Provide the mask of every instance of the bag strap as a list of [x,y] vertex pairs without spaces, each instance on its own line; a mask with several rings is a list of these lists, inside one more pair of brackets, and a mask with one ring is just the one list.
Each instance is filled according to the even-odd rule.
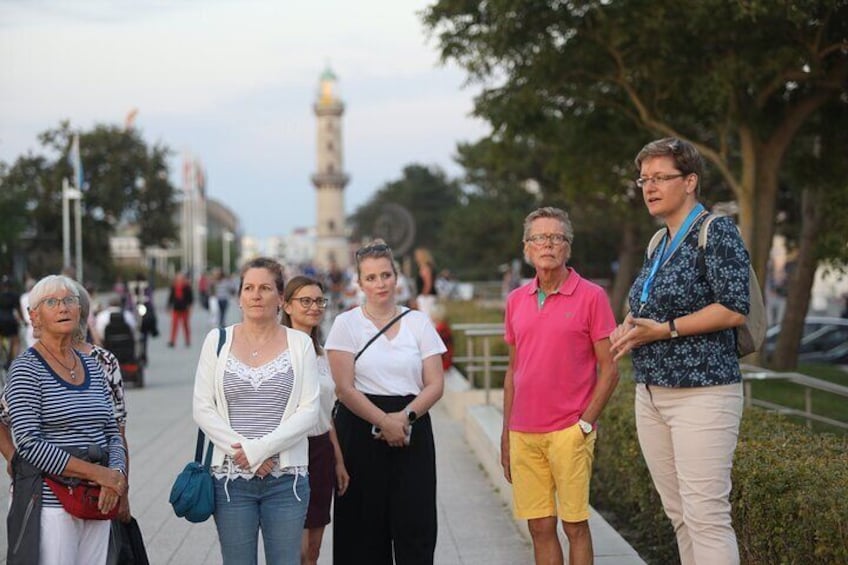
[[702,224],[699,231],[698,243],[698,247],[702,250],[706,248],[709,227],[713,220],[714,220],[720,216],[710,213],[706,218]]
[[400,319],[411,311],[411,309],[406,309],[395,317],[379,330],[379,332],[370,339],[355,356],[354,361],[356,361],[373,342],[382,335],[396,323]]
[[665,227],[657,231],[652,237],[647,248],[646,253],[647,258],[650,259],[653,254],[667,231]]
[[[213,447],[211,440],[209,440],[205,458],[203,456],[203,446],[205,438],[204,432],[200,429],[198,429],[197,442],[195,456],[195,461],[199,464],[203,458],[203,464],[208,468],[211,464],[211,459]],[[226,330],[223,328],[218,328],[219,337],[217,346],[216,355],[220,356],[221,351],[226,341]]]

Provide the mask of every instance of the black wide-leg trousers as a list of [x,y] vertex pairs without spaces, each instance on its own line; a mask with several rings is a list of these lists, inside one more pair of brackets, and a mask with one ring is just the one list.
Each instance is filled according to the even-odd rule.
[[[334,498],[333,549],[334,565],[393,565],[432,565],[437,537],[435,450],[430,417],[427,413],[414,422],[410,444],[405,447],[390,447],[385,441],[374,439],[371,432],[371,424],[355,415],[343,405],[339,404],[334,423],[347,470],[350,476],[350,484],[345,494]],[[402,410],[415,396],[389,396],[367,395],[374,404],[388,413]]]

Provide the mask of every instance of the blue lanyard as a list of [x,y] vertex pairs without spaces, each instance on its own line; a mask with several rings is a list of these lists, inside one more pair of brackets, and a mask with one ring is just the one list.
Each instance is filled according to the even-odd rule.
[[667,246],[668,239],[667,235],[663,236],[660,244],[655,252],[654,259],[650,272],[643,285],[640,300],[642,308],[647,303],[650,290],[660,266],[675,252],[688,232],[692,224],[702,213],[706,211],[703,205],[698,203],[690,212],[679,230],[671,242],[671,244]]

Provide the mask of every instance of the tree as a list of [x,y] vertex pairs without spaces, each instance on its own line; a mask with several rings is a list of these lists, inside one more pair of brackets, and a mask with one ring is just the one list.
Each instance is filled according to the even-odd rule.
[[445,266],[461,278],[484,280],[498,277],[497,267],[522,256],[522,228],[524,216],[537,206],[538,196],[528,186],[535,188],[538,184],[527,184],[529,179],[542,176],[532,158],[532,154],[521,148],[506,149],[503,145],[487,138],[475,144],[459,144],[457,161],[465,169],[465,189],[460,205],[445,212],[445,223],[441,235],[441,247],[447,250]]
[[[588,113],[603,109],[629,120],[649,136],[675,136],[693,141],[738,201],[741,228],[762,281],[772,238],[779,174],[785,157],[802,126],[847,91],[848,61],[845,39],[848,28],[848,4],[843,0],[776,0],[772,2],[728,2],[724,0],[685,0],[673,4],[626,1],[561,2],[557,0],[486,3],[439,0],[422,15],[427,28],[437,36],[443,61],[454,60],[468,71],[470,79],[485,87],[475,103],[475,113],[491,122],[496,133],[514,127],[532,136],[540,128],[565,130]],[[535,105],[529,113],[547,117],[545,124],[528,123],[516,110],[529,100]],[[613,166],[629,157],[617,146],[607,147],[603,152]]]
[[790,219],[784,229],[791,245],[799,250],[797,262],[789,278],[785,312],[771,364],[777,370],[789,370],[797,365],[799,344],[811,296],[811,289],[818,265],[830,263],[832,269],[843,270],[848,263],[848,175],[848,162],[844,157],[848,141],[848,131],[841,127],[843,119],[831,119],[841,113],[848,114],[848,105],[833,102],[826,122],[816,119],[806,127],[787,163],[785,181],[796,189],[789,191],[787,211]]
[[390,203],[402,206],[410,212],[415,222],[415,245],[430,248],[436,256],[437,260],[441,259],[439,249],[440,236],[445,217],[445,212],[458,204],[461,191],[459,183],[455,180],[449,179],[444,172],[436,167],[428,167],[418,164],[404,166],[401,179],[387,183],[376,192],[366,203],[359,207],[349,220],[354,225],[353,236],[357,240],[374,236],[374,227],[383,210],[384,205]]
[[25,184],[18,179],[24,177],[27,170],[40,170],[43,166],[42,159],[29,157],[20,159],[12,169],[0,162],[0,214],[4,218],[0,225],[0,272],[9,273],[13,272],[14,253],[19,247],[19,243],[27,227],[27,212],[32,203],[31,196]]
[[[142,245],[162,244],[174,238],[176,233],[173,217],[176,207],[173,187],[168,180],[167,157],[170,151],[160,144],[148,149],[138,130],[124,130],[114,126],[98,125],[92,131],[80,133],[81,158],[85,174],[82,199],[83,213],[83,253],[87,273],[102,277],[110,274],[112,269],[109,239],[120,224],[138,224]],[[67,157],[73,133],[68,122],[62,122],[59,127],[40,134],[39,140],[47,155],[29,155],[20,157],[2,174],[3,187],[15,194],[25,195],[27,214],[25,223],[15,228],[19,234],[26,230],[32,237],[16,243],[17,249],[27,254],[30,271],[35,273],[56,272],[62,268],[62,178],[71,178],[72,172]]]

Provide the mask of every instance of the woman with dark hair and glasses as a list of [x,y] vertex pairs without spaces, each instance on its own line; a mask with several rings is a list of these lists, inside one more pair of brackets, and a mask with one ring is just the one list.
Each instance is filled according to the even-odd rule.
[[[237,301],[242,312],[242,323],[210,331],[204,342],[195,378],[193,409],[194,420],[214,444],[211,467],[215,482],[215,519],[224,565],[257,563],[258,535],[261,528],[266,562],[281,565],[299,565],[302,531],[310,494],[308,475],[308,433],[318,421],[318,368],[315,350],[308,334],[280,325],[284,286],[282,267],[274,259],[259,257],[242,266]],[[220,331],[225,331],[225,341],[219,350]]]
[[334,491],[337,486],[339,497],[345,493],[349,481],[349,477],[332,423],[332,411],[335,400],[335,387],[328,362],[320,342],[320,329],[329,301],[324,295],[323,283],[306,276],[295,276],[285,286],[282,319],[284,325],[309,334],[318,355],[319,405],[318,424],[308,433],[310,498],[305,521],[301,549],[301,565],[317,564],[325,526],[330,523],[330,509]]
[[664,222],[666,231],[657,247],[646,260],[630,291],[630,313],[610,337],[616,360],[630,351],[636,384],[635,414],[639,442],[657,491],[674,528],[682,564],[739,564],[738,545],[731,522],[731,470],[743,405],[743,394],[734,328],[743,324],[749,309],[749,257],[737,229],[731,218],[719,217],[710,224],[705,248],[699,249],[699,231],[708,213],[697,197],[703,169],[701,156],[691,143],[667,137],[647,144],[634,159],[640,175],[637,181],[650,214]]
[[429,410],[442,397],[444,383],[441,354],[447,349],[426,314],[397,306],[395,300],[396,273],[391,250],[382,240],[377,240],[357,251],[355,257],[359,284],[366,298],[363,304],[336,317],[325,345],[340,404],[335,419],[336,432],[350,477],[347,493],[334,501],[334,564],[433,564],[437,533],[435,451]]

